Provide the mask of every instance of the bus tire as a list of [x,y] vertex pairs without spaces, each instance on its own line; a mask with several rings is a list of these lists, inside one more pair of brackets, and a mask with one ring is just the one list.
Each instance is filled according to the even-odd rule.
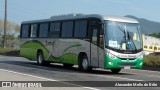
[[92,69],[92,67],[89,67],[89,64],[88,59],[86,55],[83,55],[79,62],[79,69],[83,71],[91,71]]
[[44,61],[44,57],[42,52],[40,50],[37,55],[37,64],[42,66],[45,65],[45,66],[50,65],[50,62],[48,61]]
[[69,68],[74,66],[74,64],[71,64],[63,63],[63,66]]
[[37,64],[40,65],[44,65],[44,60],[43,53],[41,51],[37,53]]
[[115,74],[120,72],[122,70],[120,69],[111,69],[112,73],[114,73]]

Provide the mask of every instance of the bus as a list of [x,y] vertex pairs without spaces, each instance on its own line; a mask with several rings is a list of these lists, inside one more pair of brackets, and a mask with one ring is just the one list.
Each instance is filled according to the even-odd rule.
[[63,64],[63,66],[67,67],[71,67],[74,65],[78,65],[78,68],[84,71],[88,71],[93,69],[91,68],[97,68],[110,69],[114,73],[119,73],[123,69],[141,69],[143,64],[143,54],[142,35],[140,30],[140,26],[138,21],[127,17],[113,16],[105,16],[97,14],[91,14],[87,15],[83,14],[71,14],[67,15],[53,16],[51,18],[42,20],[24,21],[21,25],[20,39],[21,43],[20,48],[20,55],[29,59],[37,61],[37,65],[47,65],[51,63],[59,63]]

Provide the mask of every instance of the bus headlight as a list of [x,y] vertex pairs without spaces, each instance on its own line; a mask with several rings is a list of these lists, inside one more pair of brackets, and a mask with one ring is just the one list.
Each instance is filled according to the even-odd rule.
[[143,54],[139,56],[139,58],[143,58]]
[[141,62],[140,65],[141,67],[143,64],[143,62]]
[[116,56],[110,53],[108,53],[108,56],[111,58],[118,58]]
[[112,62],[108,62],[109,65],[113,65],[113,63]]

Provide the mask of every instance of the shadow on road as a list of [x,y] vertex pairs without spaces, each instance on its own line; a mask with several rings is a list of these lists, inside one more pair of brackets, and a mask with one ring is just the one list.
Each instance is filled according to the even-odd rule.
[[[37,62],[31,61],[12,61],[6,60],[8,61],[0,61],[0,63],[3,63],[12,65],[16,65],[24,67],[26,67],[38,70],[40,69],[43,70],[47,70],[52,72],[56,71],[61,72],[70,72],[74,73],[72,72],[77,73],[87,73],[91,74],[104,75],[132,75],[134,74],[122,73],[121,72],[117,74],[113,74],[111,71],[107,70],[102,70],[104,69],[100,70],[94,69],[92,71],[88,72],[84,72],[80,70],[76,67],[67,68],[62,66],[64,65],[58,64],[58,65],[53,63],[53,64],[46,66],[39,66],[35,63]],[[11,69],[13,66],[10,66]]]

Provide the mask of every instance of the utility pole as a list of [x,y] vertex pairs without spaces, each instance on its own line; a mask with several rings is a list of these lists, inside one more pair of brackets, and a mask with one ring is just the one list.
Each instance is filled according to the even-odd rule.
[[7,0],[5,0],[5,8],[4,21],[4,31],[3,44],[3,48],[5,48],[6,40],[6,36],[7,24]]

